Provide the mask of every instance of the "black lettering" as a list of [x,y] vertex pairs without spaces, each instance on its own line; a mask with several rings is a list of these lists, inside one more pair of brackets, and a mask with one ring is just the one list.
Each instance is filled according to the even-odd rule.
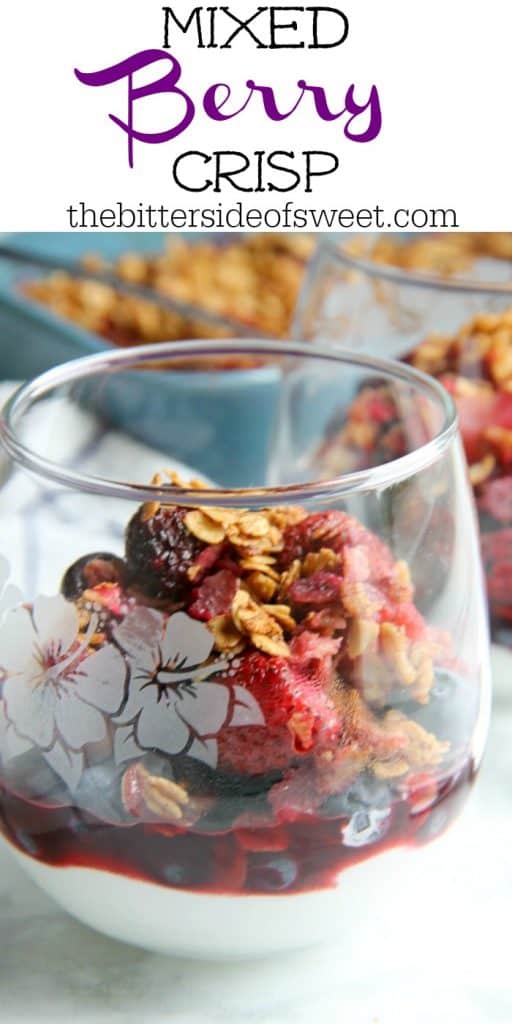
[[178,176],[178,169],[183,160],[191,156],[199,156],[205,164],[209,163],[212,159],[211,156],[199,151],[188,151],[181,154],[174,162],[172,169],[172,176],[175,183],[181,188],[190,192],[203,192],[210,188],[213,183],[211,179],[207,179],[205,183],[202,187],[193,187],[184,183]]
[[[312,192],[311,181],[313,177],[329,175],[336,172],[339,167],[339,159],[335,153],[323,151],[305,151],[303,155],[306,157],[306,192]],[[331,159],[332,163],[331,167],[321,170],[313,170],[313,157],[326,157]]]
[[258,209],[250,208],[246,214],[246,222],[248,227],[252,229],[254,228],[258,228],[261,226],[262,218],[262,211]]
[[331,208],[331,210],[323,209],[320,210],[310,209],[311,218],[316,229],[319,229],[324,224],[330,229],[333,225],[336,214],[336,210]]
[[[349,29],[349,22],[347,17],[342,11],[329,7],[308,7],[306,10],[313,12],[313,22],[312,29],[313,43],[309,45],[309,48],[319,49],[322,48],[333,48],[342,45],[348,37]],[[342,19],[343,25],[342,35],[338,39],[328,42],[319,42],[319,16],[323,13],[331,13]]]
[[202,210],[201,219],[201,226],[205,228],[213,228],[215,225],[215,211],[210,208],[206,208]]
[[356,220],[358,227],[364,230],[370,228],[372,225],[372,212],[368,209],[363,208],[358,210]]
[[298,208],[294,210],[294,228],[305,228],[307,225],[307,211],[302,208]]
[[285,48],[289,49],[304,48],[304,42],[296,43],[280,43],[276,42],[276,31],[291,29],[296,32],[298,27],[297,21],[293,21],[285,23],[276,23],[276,12],[286,11],[288,13],[292,11],[304,12],[304,7],[270,7],[270,49],[278,49]]
[[210,35],[208,44],[207,48],[218,48],[218,45],[215,41],[216,14],[216,7],[207,7],[206,10],[210,15]]
[[354,222],[354,211],[350,209],[343,209],[339,211],[338,220],[338,226],[343,229],[347,230],[353,228]]
[[[244,187],[233,182],[234,177],[245,172],[250,166],[250,160],[247,155],[239,151],[218,151],[214,154],[216,158],[216,164],[215,187],[213,191],[217,193],[221,193],[221,188],[219,183],[221,179],[225,179],[235,190],[245,192],[252,192],[255,190],[251,187]],[[222,171],[221,168],[224,157],[231,157],[240,157],[243,165],[235,169],[228,171]]]
[[246,31],[256,43],[258,48],[267,48],[266,44],[262,43],[260,39],[256,36],[248,26],[268,8],[264,7],[259,7],[253,15],[244,22],[230,12],[229,8],[223,6],[219,8],[221,10],[239,26],[220,48],[230,48],[232,40],[242,31]]
[[179,20],[171,7],[162,7],[165,16],[164,29],[164,40],[163,49],[171,49],[170,36],[170,22],[171,18],[178,29],[183,33],[187,33],[194,19],[196,23],[197,41],[197,46],[204,49],[201,21],[201,12],[202,8],[198,7],[193,9],[187,21],[183,25]]
[[295,155],[294,151],[274,151],[268,155],[267,161],[269,168],[291,175],[294,179],[293,183],[285,187],[281,187],[273,183],[269,182],[268,187],[269,192],[275,191],[283,193],[293,191],[300,183],[300,174],[294,169],[286,166],[276,161],[275,157],[287,157],[291,160],[295,159]]
[[378,205],[374,209],[375,215],[375,226],[377,229],[381,229],[385,227],[384,214],[384,209]]
[[174,209],[171,213],[171,224],[173,228],[178,230],[182,229],[186,226],[187,222],[187,216],[185,210],[181,209]]

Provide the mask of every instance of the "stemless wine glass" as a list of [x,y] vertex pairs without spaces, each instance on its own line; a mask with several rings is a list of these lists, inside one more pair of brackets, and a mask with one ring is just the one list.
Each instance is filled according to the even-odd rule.
[[[114,937],[156,950],[206,957],[241,956],[306,946],[353,930],[369,908],[384,908],[371,925],[385,935],[387,910],[430,855],[430,840],[445,831],[469,790],[481,759],[489,715],[488,639],[474,515],[452,399],[437,382],[407,366],[296,343],[245,341],[160,345],[89,357],[53,369],[18,391],[5,406],[0,431],[12,468],[0,492],[2,594],[0,608],[0,818],[3,837],[26,872],[77,918]],[[180,407],[186,432],[201,415],[192,369],[211,376],[211,399],[226,415],[212,415],[208,450],[219,449],[215,474],[172,458],[173,438],[181,455],[182,439],[160,408],[163,455],[137,436],[137,424],[118,399],[126,388],[150,403],[153,375],[161,386],[163,356],[173,380],[186,359]],[[392,401],[401,454],[330,472],[348,453],[326,429],[335,420],[341,429],[356,395],[378,379]],[[258,436],[252,420],[233,416],[214,368],[229,356],[255,358],[272,413],[272,428]],[[245,444],[253,478],[245,488],[228,488],[230,443],[236,433],[238,449]],[[231,387],[246,389],[234,370]]]
[[310,261],[297,303],[292,333],[297,339],[331,341],[355,351],[397,357],[408,353],[430,333],[453,333],[474,316],[481,313],[498,313],[512,307],[512,282],[510,278],[510,263],[493,260],[478,264],[473,276],[441,277],[430,272],[405,270],[395,266],[371,262],[372,245],[369,239],[362,255],[354,255],[339,242],[326,238],[317,248]]
[[[510,262],[489,261],[478,268],[487,278],[447,279],[372,263],[367,259],[356,258],[338,247],[324,244],[314,258],[301,295],[294,327],[294,337],[331,342],[354,350],[397,356],[440,379],[455,398],[479,516],[493,639],[512,645],[512,286],[504,280],[510,272]],[[495,283],[488,279],[494,267]],[[362,415],[360,404],[355,416]]]

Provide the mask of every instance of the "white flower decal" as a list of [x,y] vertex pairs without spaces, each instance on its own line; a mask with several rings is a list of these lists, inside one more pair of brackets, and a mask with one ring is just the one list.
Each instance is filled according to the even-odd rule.
[[61,596],[37,598],[32,606],[20,604],[6,613],[0,625],[0,720],[0,754],[4,763],[35,748],[72,792],[80,786],[85,766],[84,747],[104,741],[117,766],[155,750],[170,757],[185,753],[215,768],[217,761],[217,735],[222,728],[265,723],[260,707],[248,690],[234,683],[236,671],[229,661],[212,657],[213,639],[205,625],[180,612],[169,617],[143,606],[131,611],[114,631],[112,641],[90,654],[89,642],[97,623],[92,616],[86,635],[80,634],[77,608]]
[[4,556],[0,555],[0,624],[3,619],[6,612],[22,602],[23,598],[21,591],[13,584],[9,582],[10,573],[10,569],[8,561]]
[[0,701],[0,753],[1,757],[5,762],[19,755],[27,752],[31,749],[32,745],[29,741],[19,736],[14,727],[7,718],[5,710],[4,701]]
[[127,703],[116,720],[115,757],[118,764],[140,755],[141,751],[156,750],[169,755],[187,754],[215,768],[217,761],[217,734],[225,725],[236,726],[265,723],[259,705],[245,688],[211,680],[219,673],[229,669],[229,661],[211,659],[213,639],[205,625],[180,612],[165,620],[159,613],[146,609],[138,609],[128,615],[114,634],[116,641],[128,655],[131,665],[131,679]]
[[23,751],[23,744],[34,745],[40,749],[47,762],[72,790],[78,785],[83,769],[83,746],[104,740],[107,735],[107,717],[118,711],[123,699],[126,680],[126,669],[122,655],[113,645],[108,644],[92,654],[88,653],[88,643],[96,625],[92,618],[86,637],[78,635],[79,622],[76,608],[61,596],[36,598],[32,608],[20,606],[8,612],[0,628],[0,674],[3,679],[4,725],[0,729],[4,761]]

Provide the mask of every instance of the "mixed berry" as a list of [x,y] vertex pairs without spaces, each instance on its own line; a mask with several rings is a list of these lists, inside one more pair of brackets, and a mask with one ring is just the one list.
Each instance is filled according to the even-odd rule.
[[[465,325],[453,336],[434,336],[419,345],[407,359],[413,366],[438,378],[455,400],[466,455],[480,522],[482,554],[486,576],[492,626],[495,636],[510,641],[506,634],[512,623],[512,309],[500,314],[481,314]],[[410,441],[418,440],[411,431],[413,423],[407,424],[402,401],[398,410],[396,396],[387,384],[376,384],[361,391],[351,406],[347,420],[337,429],[335,424],[322,454],[329,472],[377,465],[407,452]],[[450,527],[449,505],[438,503],[440,559],[446,529]],[[416,422],[416,435],[421,428],[421,415]]]
[[[201,505],[194,508],[151,502],[139,508],[127,526],[124,558],[102,552],[83,556],[64,574],[59,601],[76,617],[78,634],[67,649],[42,643],[36,603],[31,614],[48,672],[45,685],[59,684],[104,717],[104,733],[66,747],[67,723],[55,712],[60,757],[43,747],[14,758],[14,766],[29,757],[33,775],[30,794],[21,792],[15,767],[0,793],[0,810],[6,835],[26,852],[54,864],[83,864],[122,872],[172,886],[220,892],[294,892],[333,884],[342,868],[398,842],[427,840],[430,815],[440,803],[450,812],[472,775],[470,741],[478,710],[478,684],[457,674],[448,636],[430,628],[416,607],[408,565],[395,559],[384,542],[341,508],[312,512],[293,506],[240,510]],[[395,414],[388,394],[369,395],[384,443]],[[17,729],[12,685],[4,690],[6,731]],[[73,765],[73,780],[62,760],[62,750]],[[120,697],[108,694],[115,682]]]

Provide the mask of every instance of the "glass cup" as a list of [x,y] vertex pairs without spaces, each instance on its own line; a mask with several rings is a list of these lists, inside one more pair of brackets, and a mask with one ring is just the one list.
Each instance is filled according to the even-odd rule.
[[309,263],[297,303],[292,333],[296,339],[334,342],[352,350],[396,358],[407,354],[430,333],[453,333],[473,317],[481,313],[499,313],[512,306],[512,286],[509,263],[495,261],[478,265],[474,276],[442,277],[431,273],[406,270],[394,266],[371,262],[372,245],[369,239],[366,255],[354,256],[338,242],[327,239],[318,246]]
[[[395,356],[440,379],[455,398],[479,516],[493,639],[512,645],[512,286],[500,277],[510,273],[510,263],[491,261],[483,266],[488,276],[494,266],[497,280],[447,279],[375,264],[324,244],[314,259],[302,292],[294,327],[294,336],[311,340],[328,341],[354,350]],[[380,438],[387,425],[374,423]],[[366,464],[368,451],[360,451],[362,464]],[[363,414],[360,402],[355,412],[356,419]]]
[[[349,934],[371,906],[374,926],[381,929],[408,872],[412,879],[464,801],[480,763],[489,716],[488,638],[475,521],[452,399],[442,385],[405,365],[288,342],[246,341],[160,345],[90,357],[53,369],[18,391],[3,410],[0,435],[11,466],[0,492],[1,556],[0,641],[0,820],[3,837],[26,872],[77,918],[110,935],[151,949],[211,958],[273,953]],[[105,395],[128,386],[149,391],[153,365],[161,377],[163,353],[170,373],[186,357],[182,399],[184,422],[193,420],[198,400],[189,366],[211,373],[213,395],[223,404],[212,367],[228,355],[254,357],[270,377],[273,429],[259,453],[260,475],[246,488],[230,489],[172,458],[172,440],[162,419],[166,456],[137,436],[137,424],[114,407],[110,421]],[[342,424],[362,388],[378,379],[394,399],[404,449],[398,457],[332,474],[330,423]],[[218,446],[226,450],[233,430],[252,458],[259,438],[242,417],[228,423],[212,416]]]

